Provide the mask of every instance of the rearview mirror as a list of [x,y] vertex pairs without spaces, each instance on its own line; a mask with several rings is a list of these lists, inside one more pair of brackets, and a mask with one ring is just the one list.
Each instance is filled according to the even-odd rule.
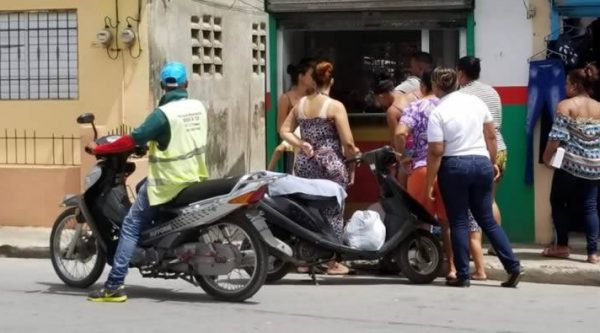
[[84,113],[77,118],[77,123],[82,124],[91,124],[94,122],[95,118],[94,114],[92,113]]

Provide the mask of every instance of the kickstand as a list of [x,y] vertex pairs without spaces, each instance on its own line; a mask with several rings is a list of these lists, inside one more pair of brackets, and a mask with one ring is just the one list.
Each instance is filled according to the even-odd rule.
[[319,284],[316,277],[316,270],[315,266],[311,266],[309,274],[315,286],[318,286]]

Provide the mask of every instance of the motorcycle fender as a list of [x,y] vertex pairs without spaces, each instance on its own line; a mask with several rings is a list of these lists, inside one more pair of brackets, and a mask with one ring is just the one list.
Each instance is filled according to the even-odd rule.
[[79,195],[71,194],[67,194],[63,199],[62,203],[61,203],[60,207],[74,207],[78,206],[80,201],[80,197]]
[[273,235],[266,222],[263,216],[258,212],[248,213],[247,217],[253,225],[260,234],[263,240],[272,251],[276,252],[272,254],[287,257],[293,257],[293,251],[291,247],[284,242],[280,240]]

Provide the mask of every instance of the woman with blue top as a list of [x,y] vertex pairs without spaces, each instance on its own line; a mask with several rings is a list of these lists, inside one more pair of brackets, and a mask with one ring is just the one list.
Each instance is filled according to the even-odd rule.
[[594,264],[598,262],[597,249],[597,242],[599,230],[599,222],[597,206],[598,186],[600,178],[600,104],[590,97],[593,85],[597,78],[595,69],[588,65],[586,68],[573,70],[567,75],[566,86],[566,91],[568,98],[558,104],[555,119],[544,154],[544,162],[551,168],[551,161],[560,146],[565,150],[561,167],[554,172],[551,195],[552,217],[556,232],[556,244],[545,249],[542,254],[548,257],[554,257],[567,258],[570,254],[568,243],[568,234],[570,221],[580,218],[582,212],[585,225],[587,244],[587,261]]

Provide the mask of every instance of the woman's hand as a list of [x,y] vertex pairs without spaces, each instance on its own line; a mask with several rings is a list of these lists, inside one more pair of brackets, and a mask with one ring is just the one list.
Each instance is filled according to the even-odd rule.
[[426,195],[427,199],[431,201],[435,201],[434,193],[434,189],[433,185],[428,185],[426,188]]
[[501,175],[499,166],[496,164],[493,165],[494,169],[494,177],[493,182],[497,182]]
[[354,185],[355,179],[356,163],[352,163],[349,169],[349,181],[348,186],[350,186]]
[[302,142],[301,147],[300,147],[302,151],[308,158],[312,158],[314,155],[314,150],[311,144],[307,142],[303,141],[305,142]]

